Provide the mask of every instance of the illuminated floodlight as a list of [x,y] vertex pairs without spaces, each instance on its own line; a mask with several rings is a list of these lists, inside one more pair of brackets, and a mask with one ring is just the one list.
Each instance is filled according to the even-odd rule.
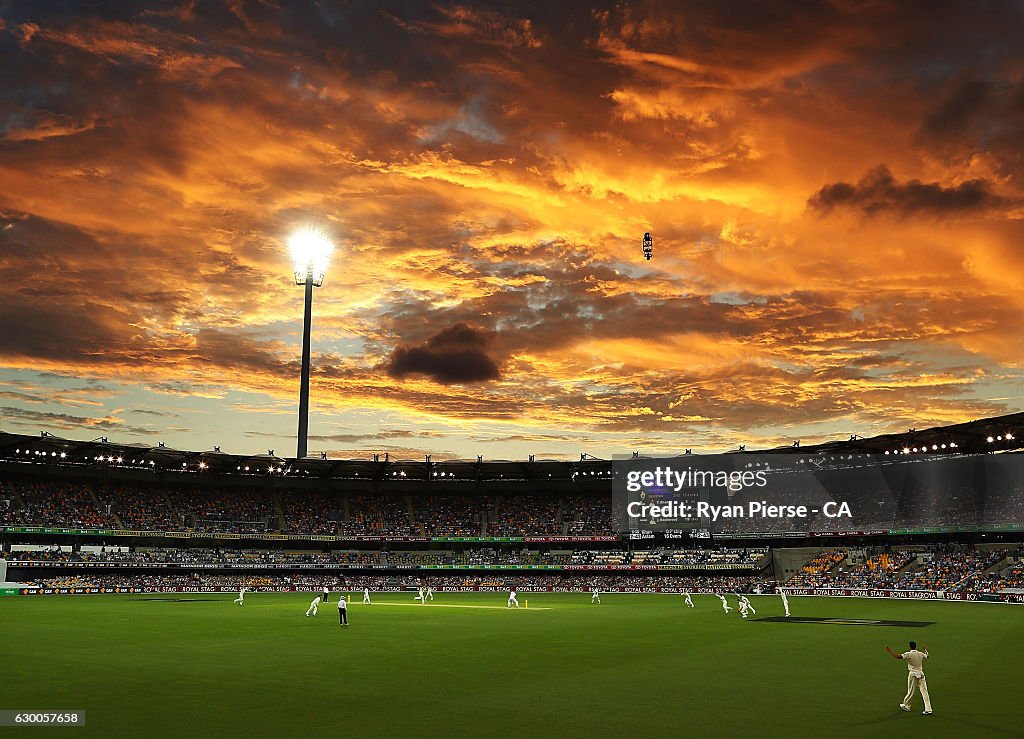
[[296,285],[304,285],[307,281],[311,281],[313,286],[318,287],[322,286],[325,276],[329,258],[333,250],[333,244],[326,231],[322,228],[312,226],[299,229],[289,238],[288,243],[292,261]]
[[311,328],[313,289],[323,285],[329,258],[333,250],[333,244],[329,234],[323,226],[309,225],[301,228],[292,234],[288,241],[296,284],[305,287],[304,304],[303,333],[298,432],[297,437],[297,458],[301,459],[307,457]]

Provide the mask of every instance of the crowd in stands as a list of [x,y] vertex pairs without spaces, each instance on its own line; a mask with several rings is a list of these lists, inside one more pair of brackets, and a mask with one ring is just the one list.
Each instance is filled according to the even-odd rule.
[[[135,587],[197,585],[221,587],[307,585],[360,588],[406,587],[419,580],[446,587],[504,586],[508,585],[584,589],[590,586],[636,588],[661,587],[696,589],[753,590],[759,583],[763,592],[770,591],[764,573],[745,575],[707,571],[700,573],[615,573],[599,570],[584,572],[504,571],[487,574],[422,570],[401,574],[402,569],[433,565],[485,566],[499,564],[529,566],[546,562],[626,565],[655,562],[682,561],[693,567],[725,561],[738,566],[765,561],[766,549],[586,550],[581,551],[480,548],[460,550],[319,551],[243,550],[105,547],[99,546],[75,550],[68,546],[48,545],[29,550],[0,551],[14,570],[22,562],[48,562],[63,570],[35,581],[57,587]],[[1024,588],[1024,548],[973,549],[960,546],[944,545],[862,550],[829,549],[812,557],[786,585],[792,587],[899,589],[980,593],[995,593]],[[75,563],[108,562],[126,566],[161,564],[210,567],[245,566],[249,573],[211,573],[205,570],[156,573],[146,569],[82,574],[74,571]],[[345,565],[391,569],[389,575],[304,569],[305,565]],[[26,564],[18,581],[33,577]],[[266,566],[289,568],[279,575]]]
[[292,587],[316,592],[325,587],[333,591],[358,592],[365,587],[375,590],[414,590],[419,583],[428,584],[436,589],[488,587],[500,589],[550,588],[585,592],[595,587],[603,591],[620,588],[633,589],[657,588],[674,592],[690,592],[708,588],[720,592],[772,592],[773,584],[753,576],[665,576],[657,579],[616,575],[586,576],[541,575],[527,574],[472,576],[452,574],[435,576],[425,579],[397,576],[353,576],[298,574],[265,575],[192,573],[160,574],[147,572],[135,574],[115,573],[98,573],[85,576],[65,576],[36,579],[25,584],[48,588],[139,588],[143,589],[172,588],[198,589],[221,588],[233,592],[245,587],[258,593],[262,589],[282,589]]
[[410,504],[407,496],[390,494],[382,495],[348,495],[349,514],[347,518],[339,522],[337,534],[344,535],[412,536],[413,532],[410,519]]
[[978,574],[972,577],[971,582],[963,589],[971,591],[985,593],[997,593],[1009,590],[1024,591],[1024,556],[1019,549],[1014,556],[1016,562],[1011,564],[999,571]]
[[55,480],[43,482],[37,480],[23,481],[0,479],[0,498],[13,501],[11,505],[0,507],[0,525],[17,526],[86,527],[103,527],[108,525],[110,518],[106,513],[98,510],[92,496],[87,488],[79,483]]
[[189,528],[203,532],[258,533],[279,528],[272,495],[268,492],[245,488],[233,489],[208,488],[198,489],[168,488],[168,495],[176,510],[180,512]]
[[506,495],[496,498],[494,520],[488,521],[487,532],[488,536],[561,535],[562,527],[558,520],[561,500],[558,496],[524,496],[513,498]]
[[751,568],[761,563],[768,552],[767,548],[747,549],[707,549],[593,550],[542,552],[525,548],[517,549],[476,548],[460,550],[361,550],[309,551],[254,549],[243,550],[200,548],[119,547],[91,546],[75,550],[70,547],[50,546],[27,549],[20,547],[5,556],[12,562],[44,562],[57,564],[102,563],[144,566],[157,564],[231,566],[286,565],[290,566],[325,565],[388,568],[435,566],[484,567],[491,566],[581,565],[594,566],[617,565],[627,567],[635,565],[703,568],[712,565]]
[[[486,495],[475,496],[360,493],[318,490],[189,486],[148,482],[118,483],[89,483],[57,478],[48,479],[0,477],[0,525],[75,528],[125,528],[135,530],[189,530],[206,533],[281,533],[298,535],[383,536],[395,537],[556,536],[611,536],[616,532],[610,496],[572,494]],[[955,496],[955,482],[938,482],[940,499],[931,510],[924,506],[925,494],[910,484],[899,502],[890,498],[857,500],[855,510],[861,511],[857,520],[829,519],[822,514],[806,519],[766,518],[724,518],[711,527],[715,533],[773,533],[803,530],[823,531],[978,523],[994,518],[1024,524],[1019,512],[1024,508],[1024,488],[1009,486],[1000,497],[979,502],[970,496]],[[771,502],[783,504],[819,505],[829,498],[820,491],[794,488]],[[730,504],[746,504],[753,493],[741,492]]]
[[123,528],[132,529],[161,529],[168,530],[181,529],[183,525],[182,517],[174,511],[164,489],[152,484],[137,484],[101,485],[96,487],[95,494],[100,503],[118,519]]
[[565,534],[574,536],[593,535],[613,535],[616,530],[609,499],[590,496],[571,495],[565,497],[562,509],[562,518],[566,525]]
[[911,568],[900,573],[893,583],[893,587],[898,589],[943,591],[955,589],[976,574],[980,573],[1006,557],[1006,550],[975,551],[952,548],[935,550],[925,560],[919,568]]
[[293,534],[329,535],[335,534],[336,521],[343,518],[344,501],[342,496],[315,491],[282,490],[279,494],[285,524],[282,533]]
[[848,561],[846,550],[834,550],[818,554],[798,571],[785,585],[792,587],[860,588],[967,592],[998,592],[1018,581],[1016,566],[1000,571],[986,572],[1008,557],[1009,550],[999,548],[983,550],[951,545],[887,549],[869,554],[863,561],[855,561],[852,555]]
[[474,537],[481,536],[483,523],[486,519],[486,510],[491,498],[477,497],[450,497],[431,496],[415,499],[416,523],[423,535],[436,536],[465,536]]
[[820,552],[809,561],[803,565],[787,584],[796,587],[824,587],[828,579],[828,573],[847,557],[847,551],[838,549]]
[[[913,553],[905,550],[881,551],[869,557],[865,552],[856,558],[852,553],[849,558],[838,560],[834,569],[811,568],[801,570],[800,577],[793,580],[791,584],[810,587],[871,588],[893,588],[899,571],[908,565],[913,559]],[[837,555],[832,554],[830,559],[835,559]]]

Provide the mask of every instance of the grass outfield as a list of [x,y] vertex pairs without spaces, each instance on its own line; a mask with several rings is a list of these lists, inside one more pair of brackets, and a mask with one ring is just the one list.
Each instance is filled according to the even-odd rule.
[[[408,593],[377,596],[378,606],[351,605],[349,629],[339,629],[335,602],[322,607],[317,619],[303,616],[312,594],[249,594],[244,608],[231,604],[235,595],[0,597],[0,709],[87,711],[87,726],[55,730],[0,729],[0,733],[72,732],[77,736],[521,736],[776,736],[780,737],[949,736],[1022,736],[1024,726],[1019,677],[1024,666],[1024,607],[989,604],[791,597],[793,616],[934,622],[924,628],[761,621],[761,617],[782,615],[778,597],[753,597],[757,615],[745,623],[734,613],[725,616],[714,596],[694,595],[695,609],[684,608],[681,596],[605,594],[602,606],[591,606],[589,594],[519,594],[531,608],[507,611],[503,594],[439,594],[434,604],[419,606]],[[906,667],[884,653],[886,642],[902,651],[910,638],[928,645],[933,656],[925,666],[936,715],[923,717],[918,696],[913,714],[897,710],[906,688]]]

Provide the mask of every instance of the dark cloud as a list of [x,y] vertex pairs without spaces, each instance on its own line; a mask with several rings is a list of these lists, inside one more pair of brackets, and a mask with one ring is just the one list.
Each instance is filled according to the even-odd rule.
[[109,431],[116,431],[134,434],[151,434],[160,432],[152,429],[125,424],[123,420],[113,416],[99,417],[76,416],[64,413],[45,412],[7,406],[0,408],[0,417],[4,417],[12,425],[24,427],[37,427],[41,424],[51,428],[69,429],[89,429]]
[[501,373],[498,364],[486,351],[493,338],[492,334],[466,323],[459,323],[442,330],[428,339],[422,346],[400,346],[393,351],[384,368],[388,375],[401,380],[409,375],[423,375],[440,384],[471,384],[500,379]]
[[924,133],[941,136],[962,131],[973,117],[985,111],[992,97],[993,83],[982,79],[964,80],[947,99],[942,102],[937,109],[927,116],[923,128]]
[[406,438],[444,438],[446,434],[424,430],[387,429],[379,432],[366,434],[312,434],[308,436],[310,440],[344,443],[351,443]]
[[898,183],[884,163],[871,170],[855,184],[841,182],[824,186],[808,200],[809,209],[825,214],[836,208],[857,209],[869,215],[890,212],[901,216],[924,215],[949,216],[970,213],[980,214],[1010,206],[1012,201],[994,194],[988,180],[972,179],[953,187],[944,187],[938,183],[925,183],[915,179]]

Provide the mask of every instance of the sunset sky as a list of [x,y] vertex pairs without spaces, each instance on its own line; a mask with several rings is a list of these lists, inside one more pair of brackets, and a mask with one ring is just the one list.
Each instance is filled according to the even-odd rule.
[[[310,450],[344,458],[389,451],[393,458],[540,458],[764,447],[918,428],[1022,410],[1024,398],[1024,5],[1008,2],[557,2],[475,3],[196,0],[177,2],[0,2],[0,430],[201,450],[294,455],[302,308],[285,242],[304,223],[327,227],[336,245],[326,280],[314,297]],[[640,240],[651,231],[655,258],[644,262]]]

